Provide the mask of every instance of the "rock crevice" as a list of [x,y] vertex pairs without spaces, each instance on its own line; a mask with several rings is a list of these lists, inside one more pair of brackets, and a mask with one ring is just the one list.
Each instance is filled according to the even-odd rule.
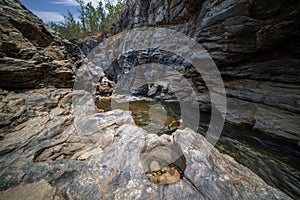
[[[91,91],[83,91],[86,87],[97,90],[93,80],[104,76],[103,69],[85,61],[78,70],[83,55],[78,48],[46,28],[41,21],[17,1],[9,0],[0,0],[0,19],[0,89],[0,174],[0,199],[163,199],[291,199],[286,194],[266,184],[262,179],[227,155],[221,153],[216,149],[201,135],[188,128],[177,130],[170,136],[152,134],[136,126],[130,112],[119,110],[101,113],[95,106]],[[283,136],[287,138],[287,131],[298,129],[298,125],[288,117],[294,118],[298,111],[289,100],[298,96],[294,86],[297,75],[292,74],[299,60],[284,56],[286,62],[280,63],[277,74],[283,72],[283,76],[269,76],[264,73],[259,77],[255,76],[263,71],[260,66],[274,66],[277,70],[277,65],[267,63],[275,58],[266,59],[264,63],[238,65],[240,61],[253,56],[252,51],[258,53],[253,32],[260,30],[260,42],[265,50],[271,47],[277,36],[269,37],[270,31],[282,33],[279,40],[295,34],[295,29],[291,28],[289,34],[282,30],[292,26],[289,19],[293,20],[295,15],[290,3],[273,5],[256,0],[239,2],[215,0],[203,1],[172,0],[160,1],[137,1],[125,12],[116,27],[116,33],[131,24],[135,26],[164,24],[198,38],[201,44],[205,44],[212,56],[220,66],[223,75],[229,78],[224,82],[232,98],[228,97],[230,108],[229,117],[236,121],[253,123],[257,127],[270,131],[272,126],[281,131]],[[165,161],[172,162],[166,171],[160,163],[150,162],[150,172],[166,172],[164,177],[158,181],[164,181],[165,185],[154,184],[148,180],[142,156],[158,146],[164,145],[172,148],[160,149]],[[285,22],[276,28],[272,27],[263,29],[258,21],[269,20],[273,23],[273,15],[279,14]],[[282,97],[277,97],[273,82],[259,83],[263,78],[278,83],[278,87],[294,92],[292,97],[279,92]],[[248,22],[246,28],[231,24],[235,15],[239,16],[241,22]],[[199,91],[206,91],[203,80],[193,79],[198,85]],[[73,91],[74,77],[77,68],[77,78],[86,74],[90,75],[78,81]],[[283,71],[280,66],[286,67],[287,63],[292,64],[289,72]],[[250,31],[245,37],[236,37],[245,31]],[[274,121],[268,121],[266,125],[266,112]],[[190,79],[196,78],[187,70]],[[163,90],[167,90],[167,85],[161,84]],[[237,63],[236,67],[232,67],[229,63]],[[266,12],[266,8],[270,5],[271,10]],[[284,8],[279,13],[278,6]],[[267,94],[271,99],[263,99]],[[105,90],[108,95],[113,91]],[[287,11],[291,11],[287,19]],[[282,123],[283,117],[287,123]],[[224,36],[225,28],[228,32]],[[249,35],[250,41],[246,42]]]
[[[227,90],[229,108],[227,120],[239,123],[247,123],[264,132],[280,135],[288,139],[299,141],[300,137],[299,132],[300,128],[298,122],[300,120],[299,109],[300,94],[298,84],[300,77],[299,67],[300,62],[299,27],[300,6],[299,1],[294,0],[290,1],[280,0],[275,3],[261,0],[225,1],[220,0],[192,1],[179,0],[159,1],[151,0],[147,1],[135,0],[133,5],[129,6],[122,15],[115,27],[114,33],[122,32],[130,25],[137,27],[151,26],[171,28],[186,34],[195,40],[206,49],[219,68]],[[201,99],[205,100],[209,103],[209,98]],[[254,114],[251,110],[256,110]]]

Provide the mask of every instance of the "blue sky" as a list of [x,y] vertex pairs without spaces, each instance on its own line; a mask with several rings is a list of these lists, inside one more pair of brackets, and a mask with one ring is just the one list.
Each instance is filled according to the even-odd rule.
[[[77,12],[79,8],[77,2],[76,4],[76,0],[20,0],[25,6],[26,8],[30,10],[36,15],[40,18],[46,23],[51,21],[55,22],[59,22],[63,21],[63,14],[66,14],[69,9],[71,13],[73,13],[76,18],[78,17],[78,12]],[[92,1],[92,3],[95,7],[100,0],[82,0],[87,3]]]

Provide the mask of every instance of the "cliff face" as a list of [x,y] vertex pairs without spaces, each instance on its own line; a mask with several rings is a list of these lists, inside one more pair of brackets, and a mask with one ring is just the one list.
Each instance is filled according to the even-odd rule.
[[[291,199],[287,195],[268,185],[260,178],[247,168],[238,163],[230,157],[219,152],[202,136],[187,128],[183,130],[177,130],[172,137],[150,134],[135,125],[129,112],[118,110],[103,113],[99,113],[95,107],[93,98],[83,90],[72,91],[75,70],[82,57],[81,53],[76,47],[47,30],[40,20],[25,8],[18,1],[8,0],[0,0],[0,104],[0,199],[223,199]],[[176,145],[181,147],[185,158],[184,163],[185,167],[184,178],[175,184],[164,186],[155,185],[148,181],[144,171],[140,166],[140,153],[150,153],[155,148]],[[92,63],[84,63],[77,71],[79,75],[85,73],[98,78],[99,74],[95,74],[96,68]],[[192,20],[181,14],[180,7],[182,2],[178,1],[174,7],[179,9],[176,23],[182,23],[182,20]],[[187,0],[183,5],[188,7],[190,13],[200,12]],[[79,85],[92,84],[91,80],[85,79]],[[164,15],[159,15],[158,19],[164,19]],[[145,9],[145,6],[140,7],[136,5],[136,8]],[[173,157],[168,152],[164,152],[169,157]],[[228,71],[233,73],[237,68]],[[167,10],[161,8],[163,14]],[[142,13],[136,15],[143,17]],[[134,19],[129,16],[128,20]]]
[[[186,34],[195,40],[207,50],[219,68],[226,87],[228,106],[227,120],[239,123],[247,123],[260,130],[270,133],[274,133],[290,139],[300,140],[299,128],[300,112],[300,88],[299,84],[300,76],[300,42],[299,38],[300,30],[300,2],[296,0],[281,0],[274,2],[263,0],[234,0],[230,1],[216,0],[166,0],[162,1],[150,0],[136,0],[129,5],[116,25],[114,30],[115,34],[126,29],[146,26],[165,27],[177,30]],[[204,99],[203,104],[208,103]],[[202,93],[208,92],[203,89]]]
[[40,19],[24,8],[18,1],[8,0],[2,0],[0,10],[1,10],[0,17],[0,81],[0,87],[4,89],[24,89],[37,88],[45,86],[68,87],[72,87],[74,79],[75,69],[78,61],[81,59],[82,55],[78,48],[66,40],[64,40],[47,29]]

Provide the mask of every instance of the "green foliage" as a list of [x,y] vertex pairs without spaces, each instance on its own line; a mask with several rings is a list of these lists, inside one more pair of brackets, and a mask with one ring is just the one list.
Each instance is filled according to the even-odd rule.
[[128,30],[132,30],[133,28],[133,24],[131,24],[128,26]]
[[79,38],[79,39],[72,40],[72,42],[78,45],[82,44],[83,42],[83,40]]
[[58,24],[56,23],[50,22],[48,25],[54,30],[60,33],[61,33],[62,36],[69,39],[77,38],[81,33],[81,29],[80,24],[79,22],[75,20],[74,16],[68,11],[66,15],[64,15],[64,21]]
[[123,5],[122,1],[118,1],[115,5],[111,4],[108,0],[108,2],[106,2],[105,7],[107,11],[107,14],[104,20],[103,21],[103,27],[105,30],[109,30],[109,29],[113,23],[117,21],[117,20],[121,14]]
[[81,21],[76,21],[72,13],[68,12],[64,17],[64,21],[61,23],[56,23],[52,22],[48,23],[49,27],[58,32],[64,37],[70,40],[74,40],[79,38],[83,38],[90,33],[103,32],[108,32],[112,26],[112,24],[116,22],[122,12],[123,5],[124,5],[122,0],[118,0],[117,4],[113,4],[106,0],[104,5],[100,0],[96,8],[90,2],[86,4],[81,0],[75,0],[80,5],[78,10],[79,14],[79,20]]
[[151,26],[149,22],[147,21],[145,25],[146,27],[150,27]]

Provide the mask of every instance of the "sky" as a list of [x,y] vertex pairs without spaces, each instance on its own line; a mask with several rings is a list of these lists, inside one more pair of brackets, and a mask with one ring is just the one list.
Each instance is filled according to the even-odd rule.
[[[78,11],[79,7],[75,0],[20,0],[26,8],[33,12],[36,15],[43,20],[44,23],[47,23],[51,21],[54,22],[62,22],[63,20],[63,14],[66,14],[68,10],[76,17],[74,18],[78,18]],[[86,3],[91,2],[95,7],[97,6],[97,2],[101,1],[99,0],[82,0]],[[100,0],[103,1],[105,0]]]

